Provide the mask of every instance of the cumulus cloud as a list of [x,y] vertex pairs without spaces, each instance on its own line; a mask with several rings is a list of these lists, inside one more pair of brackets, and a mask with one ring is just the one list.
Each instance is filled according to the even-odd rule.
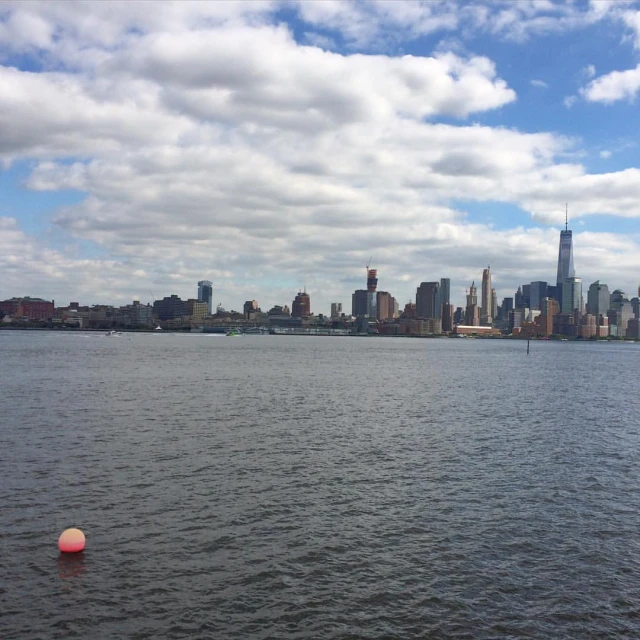
[[346,122],[358,122],[389,118],[390,114],[402,113],[414,117],[429,117],[437,114],[464,117],[471,113],[497,108],[515,100],[515,93],[497,76],[494,64],[486,58],[477,56],[464,59],[451,53],[430,57],[347,56],[297,44],[285,27],[226,29],[220,32],[200,31],[187,40],[174,34],[160,34],[144,38],[131,50],[114,60],[113,65],[122,73],[134,73],[162,84],[167,105],[200,119],[228,121],[234,119],[249,122],[259,119],[277,126],[313,129],[338,126]]
[[633,100],[640,89],[640,64],[633,69],[622,71],[615,71],[597,78],[587,85],[581,92],[585,99],[591,102],[598,102],[609,104],[621,100]]
[[539,79],[531,79],[530,84],[534,87],[544,89],[548,88],[548,84],[544,81]]
[[[41,69],[0,66],[0,160],[33,162],[25,188],[42,191],[75,190],[87,195],[81,203],[56,210],[52,224],[70,249],[45,249],[21,230],[13,215],[2,220],[0,269],[7,294],[22,293],[26,282],[32,294],[83,298],[100,289],[104,301],[122,301],[146,293],[192,295],[195,281],[207,277],[215,281],[216,296],[229,307],[255,296],[264,307],[290,302],[296,289],[306,283],[320,313],[362,285],[364,266],[373,254],[383,287],[405,301],[421,280],[446,275],[461,283],[477,277],[476,266],[490,262],[506,295],[533,272],[552,279],[556,256],[557,229],[495,229],[488,223],[470,223],[460,202],[511,203],[549,224],[562,222],[560,203],[570,200],[575,215],[606,214],[640,217],[638,170],[592,176],[580,165],[561,162],[577,143],[554,133],[530,133],[469,123],[469,116],[511,107],[517,97],[488,57],[440,49],[434,55],[412,56],[337,52],[324,37],[345,37],[354,49],[376,36],[385,23],[412,34],[449,30],[469,18],[446,3],[302,3],[295,6],[312,30],[301,45],[287,28],[268,20],[276,5],[268,3],[159,3],[153,13],[138,3],[38,3],[0,4],[0,51],[36,51]],[[504,14],[502,27],[494,20],[513,3],[495,3],[475,15],[476,26],[506,34],[517,28]],[[567,18],[565,9],[524,3],[516,11],[536,29],[551,28],[533,22],[541,12]],[[606,258],[590,263],[595,278],[615,272]],[[638,252],[632,238],[602,254]],[[82,248],[88,244],[107,257],[98,259]]]

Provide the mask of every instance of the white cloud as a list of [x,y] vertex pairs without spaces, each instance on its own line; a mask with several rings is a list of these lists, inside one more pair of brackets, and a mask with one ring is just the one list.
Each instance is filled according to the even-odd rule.
[[594,2],[587,5],[576,3],[560,3],[549,0],[521,0],[517,2],[510,0],[496,0],[482,7],[482,11],[478,11],[474,5],[462,8],[462,13],[471,23],[470,28],[483,29],[496,36],[515,41],[523,42],[534,36],[542,36],[561,33],[584,28],[597,23],[609,16],[611,7],[603,7],[608,3]]
[[548,84],[546,82],[539,79],[531,79],[530,84],[534,87],[544,89],[548,88]]
[[633,33],[634,42],[634,46],[636,49],[640,49],[640,11],[625,11],[622,15],[622,19],[624,23]]
[[612,153],[611,151],[607,150],[601,150],[599,156],[603,159],[608,159],[611,157]]
[[593,78],[596,74],[596,69],[594,65],[593,64],[589,64],[583,69],[583,73],[585,77],[590,78],[588,79]]
[[303,0],[296,3],[300,19],[308,24],[339,33],[346,43],[353,48],[362,48],[366,46],[383,49],[397,41],[411,39],[438,31],[451,31],[458,26],[458,10],[451,2],[418,2],[407,0],[361,2],[351,2],[340,0],[325,0],[321,2],[309,2]]
[[591,102],[600,102],[608,104],[624,99],[633,100],[640,89],[640,64],[634,69],[619,71],[615,71],[597,78],[587,85],[581,92],[585,99]]
[[338,49],[337,44],[333,38],[313,31],[308,31],[303,34],[305,43],[311,46],[330,51]]
[[442,114],[464,117],[470,113],[497,108],[515,100],[515,93],[498,77],[492,61],[478,56],[465,59],[453,54],[444,54],[433,57],[346,56],[296,44],[287,29],[264,27],[227,29],[223,31],[200,31],[187,40],[171,33],[147,37],[112,63],[120,73],[134,73],[163,84],[165,100],[170,107],[207,120],[270,121],[273,125],[310,129],[332,127],[343,123],[384,119],[397,112],[414,117],[425,117]]
[[564,106],[568,109],[570,109],[574,106],[578,99],[576,95],[572,95],[570,96],[566,96],[563,101]]
[[[4,132],[0,139],[0,158],[9,159],[19,156],[66,156],[98,154],[104,151],[116,151],[125,146],[154,141],[177,142],[179,138],[189,132],[194,126],[188,119],[163,112],[157,105],[158,88],[142,82],[129,85],[131,93],[125,100],[116,96],[100,95],[100,80],[93,85],[90,80],[63,73],[33,73],[0,66],[0,129]],[[143,99],[135,100],[135,87],[145,94]]]
[[[41,191],[74,189],[88,195],[82,203],[57,210],[52,220],[55,231],[70,249],[47,249],[19,229],[12,213],[1,222],[0,247],[3,294],[63,295],[84,300],[98,289],[104,301],[127,301],[141,291],[193,295],[194,282],[206,276],[214,280],[219,301],[237,308],[245,298],[256,297],[264,307],[290,302],[297,288],[307,283],[317,312],[326,312],[332,299],[347,302],[350,291],[362,285],[363,269],[371,254],[380,272],[381,286],[405,301],[424,278],[449,276],[459,283],[477,278],[476,266],[491,262],[501,294],[511,294],[522,277],[553,277],[558,231],[519,228],[497,231],[487,223],[471,222],[456,202],[511,203],[550,223],[562,222],[558,204],[569,200],[576,215],[607,213],[629,217],[640,217],[637,170],[593,176],[578,164],[560,164],[575,142],[552,133],[527,134],[510,128],[470,125],[464,118],[513,104],[516,97],[489,58],[441,50],[433,56],[347,55],[296,43],[288,29],[268,24],[268,3],[159,3],[152,13],[137,3],[109,4],[21,3],[32,20],[31,28],[18,30],[3,19],[0,39],[4,52],[40,48],[46,71],[30,72],[0,65],[0,159],[35,161],[25,187]],[[447,3],[326,3],[300,4],[310,23],[336,26],[331,35],[338,37],[340,19],[356,16],[340,33],[354,46],[367,41],[388,24],[415,34],[470,20]],[[539,12],[558,13],[556,7],[540,4],[517,7],[531,34]],[[604,248],[604,257],[619,251],[632,266],[638,247],[631,238]],[[588,263],[594,278],[616,273],[606,258]],[[497,12],[510,10],[504,3],[474,16],[492,30]],[[518,29],[504,13],[500,35]],[[87,242],[107,258],[87,257]],[[445,124],[437,123],[438,116],[457,119]],[[39,249],[46,264],[36,264]]]

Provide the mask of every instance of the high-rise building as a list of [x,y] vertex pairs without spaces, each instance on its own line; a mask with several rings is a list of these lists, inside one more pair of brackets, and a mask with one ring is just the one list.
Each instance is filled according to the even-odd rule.
[[514,309],[514,298],[510,297],[505,297],[502,302],[501,309],[501,320],[508,320],[509,316],[509,312]]
[[440,281],[439,296],[439,300],[438,309],[441,309],[443,314],[445,306],[446,306],[451,304],[450,295],[451,284],[450,283],[450,278],[441,278]]
[[473,280],[470,288],[466,295],[467,302],[467,306],[473,305],[477,305],[477,288],[474,281]]
[[575,273],[573,257],[572,235],[572,231],[568,229],[568,208],[566,209],[565,230],[561,231],[560,236],[557,271],[556,292],[561,308],[564,312],[565,306],[563,302],[564,290],[564,285],[565,279],[575,277]]
[[331,318],[339,318],[342,314],[343,313],[342,308],[342,303],[334,302],[336,303],[331,303]]
[[172,294],[171,296],[165,297],[161,300],[154,301],[153,308],[153,312],[156,317],[161,320],[171,320],[190,315],[184,301],[177,294]]
[[378,279],[377,278],[377,269],[370,269],[367,265],[367,316],[370,318],[377,318],[378,315],[377,310],[377,297],[376,292]]
[[477,289],[475,285],[475,281],[473,281],[466,298],[467,298],[467,303],[465,313],[465,324],[469,326],[479,326],[480,320],[479,308],[477,302]]
[[493,320],[492,315],[493,304],[492,303],[492,292],[490,267],[483,270],[481,300],[481,308],[480,321],[481,325],[491,325]]
[[454,310],[453,305],[449,304],[442,304],[442,331],[449,332],[453,330],[454,318]]
[[579,314],[582,314],[582,279],[574,276],[564,278],[562,285],[562,301],[561,312],[564,314],[568,314],[577,310]]
[[356,290],[352,295],[352,315],[355,317],[362,317],[367,315],[368,311],[368,295],[366,290]]
[[292,304],[291,313],[291,317],[301,317],[299,318],[307,317],[311,315],[310,306],[310,296],[304,291],[299,291],[294,300]]
[[635,318],[635,311],[633,303],[626,298],[624,293],[620,290],[617,290],[612,293],[611,298],[610,310],[608,311],[609,325],[617,327],[617,335],[620,337],[625,337],[629,320]]
[[399,311],[399,305],[398,300],[391,296],[391,300],[390,305],[392,314],[391,317],[394,318],[398,318],[400,314]]
[[607,285],[599,282],[601,281],[596,281],[589,286],[587,298],[587,313],[593,315],[597,318],[601,315],[606,315],[606,314],[610,307],[611,296]]
[[377,319],[382,321],[394,318],[397,310],[397,302],[388,292],[382,291],[376,291],[377,300],[376,298],[377,312]]
[[540,327],[541,325],[543,335],[549,337],[553,332],[553,326],[554,318],[559,312],[560,308],[557,300],[547,297],[541,301],[541,308]]
[[207,280],[203,280],[198,282],[198,289],[197,300],[207,303],[208,307],[208,312],[210,316],[213,312],[212,299],[212,282]]
[[440,298],[439,294],[440,282],[422,282],[417,289],[416,296],[416,311],[417,317],[424,318],[441,318],[441,309],[439,308],[439,302]]
[[374,319],[378,319],[378,295],[376,290],[378,281],[376,269],[370,269],[367,264],[367,290],[356,290],[352,296],[352,314],[356,317],[367,317]]
[[542,300],[548,296],[547,291],[548,286],[547,282],[543,281],[536,281],[530,283],[530,296],[529,308],[535,310],[541,310],[541,304]]

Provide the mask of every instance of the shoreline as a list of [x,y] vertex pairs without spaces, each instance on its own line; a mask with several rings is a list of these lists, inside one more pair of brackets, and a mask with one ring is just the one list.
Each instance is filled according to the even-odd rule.
[[[640,338],[626,337],[586,338],[565,336],[541,337],[524,337],[508,335],[499,335],[487,336],[479,334],[454,334],[405,335],[365,334],[319,332],[317,333],[308,332],[280,332],[260,334],[248,333],[242,335],[268,335],[284,337],[346,337],[369,338],[398,338],[421,339],[445,339],[449,338],[471,340],[505,340],[559,342],[567,341],[572,342],[599,343],[640,343]],[[52,332],[63,333],[87,333],[104,334],[113,330],[120,333],[137,334],[189,334],[193,333],[199,335],[215,334],[215,332],[193,332],[188,329],[164,329],[160,332],[154,328],[146,329],[125,329],[58,327],[36,327],[0,326],[0,331]]]

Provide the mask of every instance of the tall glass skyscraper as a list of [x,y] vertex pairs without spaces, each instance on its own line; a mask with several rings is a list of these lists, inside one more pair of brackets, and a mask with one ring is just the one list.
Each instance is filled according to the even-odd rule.
[[566,278],[575,278],[575,272],[573,258],[572,235],[572,231],[568,229],[568,214],[565,223],[565,230],[561,231],[560,236],[557,273],[557,281],[556,279],[558,300],[561,309],[565,308],[562,302],[563,292],[563,284]]
[[601,315],[605,316],[610,307],[610,302],[611,296],[607,285],[598,281],[593,282],[588,289],[587,306],[587,313],[596,316],[596,317]]
[[213,312],[212,307],[212,282],[207,280],[203,280],[198,282],[198,300],[200,301],[207,302],[208,306],[208,312],[211,316]]
[[450,305],[450,278],[440,278],[440,286],[438,292],[438,298],[436,302],[436,317],[441,319],[444,307]]
[[422,282],[416,292],[416,316],[422,318],[441,318],[441,309],[439,293],[440,286],[440,282]]
[[582,314],[582,280],[574,276],[565,278],[563,282],[562,295],[562,299],[563,301],[561,309],[562,313],[571,313],[577,310]]

